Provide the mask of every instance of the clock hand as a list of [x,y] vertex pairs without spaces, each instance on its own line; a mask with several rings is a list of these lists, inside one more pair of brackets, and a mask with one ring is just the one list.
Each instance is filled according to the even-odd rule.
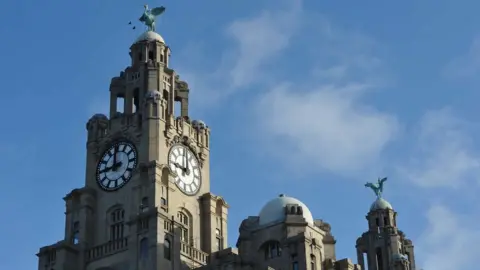
[[117,156],[118,148],[118,144],[116,144],[114,148],[113,163],[113,164],[117,164]]
[[188,176],[190,173],[189,167],[188,156],[188,151],[186,147],[185,147],[184,151],[185,153],[184,157],[185,165],[185,172]]
[[113,169],[114,166],[109,166],[111,167],[107,167],[102,170],[99,171],[99,173],[104,173],[109,171]]

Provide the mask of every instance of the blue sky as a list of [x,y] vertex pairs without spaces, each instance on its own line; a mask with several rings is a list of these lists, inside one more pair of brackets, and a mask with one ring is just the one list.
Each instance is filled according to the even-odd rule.
[[[191,86],[192,118],[205,120],[212,129],[211,178],[213,193],[224,196],[230,204],[229,243],[235,244],[239,224],[245,216],[258,214],[263,204],[281,192],[296,197],[307,204],[315,216],[331,223],[337,242],[337,257],[355,257],[354,241],[367,228],[365,216],[374,195],[362,185],[381,176],[389,176],[384,195],[399,213],[399,225],[416,244],[417,263],[427,270],[476,269],[475,251],[480,240],[479,213],[480,154],[478,140],[480,129],[478,115],[480,57],[479,2],[471,0],[373,1],[315,1],[311,0],[213,1],[172,0],[149,4],[167,6],[157,28],[172,49],[172,65]],[[139,17],[144,3],[140,1],[59,1],[7,0],[0,11],[3,60],[1,67],[3,132],[0,132],[1,205],[0,212],[5,220],[0,223],[0,269],[35,269],[37,265],[35,254],[40,246],[51,244],[64,236],[64,194],[84,184],[86,123],[93,113],[106,111],[110,78],[116,75],[129,64],[128,48],[140,31],[132,31],[125,23]]]

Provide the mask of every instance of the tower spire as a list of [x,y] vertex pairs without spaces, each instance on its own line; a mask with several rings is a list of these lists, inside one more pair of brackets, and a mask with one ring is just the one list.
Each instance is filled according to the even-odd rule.
[[[383,198],[383,188],[387,177],[382,178],[378,178],[377,183],[366,182],[365,187],[371,188],[374,192],[376,196],[376,200],[372,204],[366,218],[368,221],[369,229],[361,237],[357,239],[356,247],[357,251],[358,263],[363,269],[376,270],[385,270],[389,269],[402,270],[415,270],[415,262],[412,241],[406,238],[403,232],[398,229],[396,219],[397,214],[390,203]],[[369,267],[365,268],[366,264]]]

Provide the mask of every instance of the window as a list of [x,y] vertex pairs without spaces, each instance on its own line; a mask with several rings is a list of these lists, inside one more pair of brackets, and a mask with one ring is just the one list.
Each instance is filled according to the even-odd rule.
[[49,251],[47,257],[47,259],[48,263],[52,263],[56,261],[56,251],[57,250],[53,249]]
[[73,223],[72,234],[72,243],[76,245],[77,244],[79,243],[79,222],[77,221]]
[[265,259],[269,259],[281,256],[281,249],[278,241],[271,241],[269,242],[268,242],[264,245]]
[[167,204],[167,200],[165,198],[161,197],[161,206],[166,206]]
[[388,226],[389,225],[388,218],[386,217],[384,217],[384,226]]
[[189,220],[187,215],[181,212],[180,213],[179,211],[178,216],[180,223],[181,223],[187,226],[189,225]]
[[292,262],[292,270],[298,270],[298,263],[299,262],[296,261]]
[[223,249],[222,240],[222,238],[221,233],[219,229],[216,229],[216,250],[219,251]]
[[172,259],[171,258],[171,248],[170,241],[167,239],[165,239],[164,242],[164,258],[168,260]]
[[144,259],[148,258],[148,240],[147,238],[143,238],[140,242],[140,259]]
[[150,60],[154,60],[154,52],[153,51],[149,51],[148,54],[149,61]]
[[124,210],[122,209],[115,209],[110,215],[111,218],[110,223],[110,241],[112,241],[117,240],[123,238],[124,234],[124,222],[123,224],[124,218]]
[[188,229],[182,228],[181,236],[181,240],[184,242],[188,242],[188,237],[189,239],[188,233]]
[[316,257],[312,254],[310,257],[311,261],[310,262],[311,267],[309,268],[312,270],[316,270]]
[[384,269],[383,260],[383,256],[381,248],[377,248],[376,251],[376,258],[377,268],[378,270],[382,270]]
[[190,222],[189,218],[186,214],[182,212],[178,212],[177,217],[180,223],[183,225],[181,229],[181,241],[185,242],[189,242],[189,230]]
[[141,201],[140,207],[140,211],[143,212],[149,211],[148,210],[148,197],[143,197]]

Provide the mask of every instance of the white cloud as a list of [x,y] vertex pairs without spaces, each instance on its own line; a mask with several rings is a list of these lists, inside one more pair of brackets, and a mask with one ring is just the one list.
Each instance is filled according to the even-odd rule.
[[453,78],[459,78],[472,77],[478,75],[480,68],[480,37],[476,37],[473,41],[467,53],[452,60],[446,67],[443,72],[446,77]]
[[441,205],[434,205],[428,210],[427,215],[428,225],[424,233],[416,244],[416,258],[423,269],[430,270],[474,269],[477,264],[478,242],[480,242],[480,230],[471,228],[477,224],[476,219],[468,216],[463,216]]
[[200,72],[196,70],[191,70],[187,67],[179,69],[183,78],[187,80],[192,89],[196,90],[191,92],[196,102],[208,107],[220,100],[228,97],[236,92],[249,86],[259,81],[268,74],[262,67],[267,64],[289,46],[290,41],[301,21],[302,7],[302,1],[297,0],[293,1],[285,1],[287,7],[282,9],[263,11],[253,17],[233,21],[226,29],[225,34],[235,46],[222,51],[222,59],[216,70]]
[[229,89],[234,90],[245,86],[262,77],[261,73],[264,72],[261,68],[263,64],[267,62],[276,56],[283,50],[287,48],[291,38],[299,24],[299,15],[301,15],[301,7],[299,1],[292,1],[292,4],[287,11],[280,10],[275,12],[267,11],[262,12],[260,16],[248,19],[235,21],[228,27],[227,32],[238,46],[233,53],[235,55],[232,66],[228,73],[231,83]]
[[401,173],[414,183],[423,187],[442,187],[459,188],[472,181],[478,182],[480,174],[480,158],[472,150],[472,140],[468,133],[468,128],[471,124],[455,117],[449,109],[443,109],[436,111],[430,111],[426,113],[420,121],[416,144],[410,162],[405,166],[400,169]]
[[[305,33],[316,37],[308,42],[308,48],[298,49],[313,52],[312,56],[317,60],[313,67],[295,67],[296,71],[306,75],[294,81],[283,81],[279,78],[280,84],[260,93],[254,104],[254,118],[263,135],[262,143],[268,142],[273,146],[271,154],[290,164],[295,163],[294,167],[303,169],[308,166],[312,170],[327,170],[341,174],[361,170],[376,162],[387,144],[394,139],[399,129],[399,124],[395,116],[380,111],[362,101],[365,94],[385,83],[386,79],[383,62],[373,49],[379,46],[374,40],[358,33],[350,33],[335,26],[324,17],[310,14],[304,11],[301,16],[305,21],[302,26],[309,29]],[[278,144],[283,146],[277,152]]]
[[[301,91],[292,85],[284,85],[274,89],[263,95],[256,105],[255,110],[260,127],[268,140],[275,144],[281,143],[283,149],[275,154],[285,153],[282,158],[287,162],[294,162],[298,165],[304,163],[310,167],[320,170],[324,169],[341,173],[358,170],[376,161],[386,144],[393,139],[398,129],[398,124],[395,117],[378,111],[371,107],[361,103],[359,100],[361,92],[368,86],[354,83],[341,87],[330,85],[319,86],[308,92]],[[286,145],[291,148],[291,152],[286,153],[284,151]]]

